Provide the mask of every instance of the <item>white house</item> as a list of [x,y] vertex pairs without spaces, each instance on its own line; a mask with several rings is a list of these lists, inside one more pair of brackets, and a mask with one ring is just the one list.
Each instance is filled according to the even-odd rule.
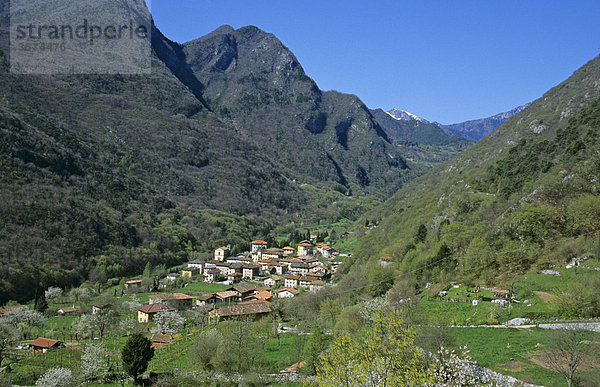
[[221,262],[225,260],[230,254],[231,250],[231,245],[226,245],[228,246],[223,246],[216,249],[215,248],[214,255],[214,259]]
[[251,251],[252,253],[256,253],[259,250],[266,249],[268,244],[266,241],[260,240],[255,240],[251,242]]
[[299,292],[297,289],[284,287],[277,290],[276,291],[277,297],[280,298],[288,298],[293,297],[299,294]]

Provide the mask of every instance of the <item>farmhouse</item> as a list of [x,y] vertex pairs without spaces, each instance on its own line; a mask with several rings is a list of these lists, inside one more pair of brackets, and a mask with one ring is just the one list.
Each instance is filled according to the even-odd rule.
[[289,287],[284,287],[275,291],[277,298],[288,298],[293,297],[299,294],[299,292],[297,289]]
[[230,269],[231,263],[227,262],[220,262],[215,265],[215,268],[219,270],[221,274],[225,276],[226,275],[228,274]]
[[62,308],[57,311],[59,314],[67,316],[79,314],[81,311],[81,310],[80,306],[70,306],[72,307],[68,307]]
[[181,274],[179,273],[171,273],[166,276],[166,281],[168,282],[172,282],[176,280],[181,277]]
[[266,301],[251,301],[249,302],[241,303],[234,305],[223,306],[215,309],[208,313],[211,319],[218,321],[221,320],[226,320],[237,317],[244,316],[248,316],[257,319],[271,312],[271,303]]
[[240,282],[242,278],[242,274],[237,272],[232,272],[234,273],[229,272],[231,273],[227,274],[227,279],[229,282],[230,283],[235,283]]
[[153,335],[151,348],[156,349],[165,346],[169,344],[173,341],[173,339],[172,335],[157,333]]
[[124,289],[127,290],[132,290],[141,287],[142,281],[143,280],[129,280],[124,283]]
[[276,248],[270,248],[262,250],[262,259],[278,259],[282,258],[284,254],[282,249]]
[[294,248],[290,246],[287,246],[282,249],[284,257],[285,256],[293,256],[295,252],[295,250]]
[[283,277],[277,276],[278,275],[274,275],[264,280],[264,285],[267,286],[271,287],[275,285],[276,285],[277,282],[283,280]]
[[231,289],[236,292],[238,300],[240,301],[250,295],[254,293],[256,289],[256,286],[251,284],[238,284]]
[[50,339],[39,337],[32,341],[29,345],[29,349],[36,354],[41,353],[45,353],[52,350],[57,349],[61,347],[64,347],[63,343],[57,340]]
[[190,268],[196,268],[202,270],[205,262],[201,260],[193,260],[189,262],[188,261],[187,267]]
[[175,311],[175,309],[165,304],[161,303],[156,303],[152,304],[144,305],[137,307],[136,306],[138,322],[141,323],[146,323],[152,321],[154,317],[158,312],[165,311]]
[[260,240],[255,240],[251,242],[251,252],[254,253],[255,253],[260,250],[265,249],[266,249],[268,244],[266,241]]
[[304,262],[295,262],[291,264],[290,271],[294,273],[300,274],[304,274],[308,273],[309,269],[310,268],[308,264]]
[[149,304],[163,303],[169,306],[178,310],[191,309],[193,305],[193,297],[185,294],[179,293],[172,293],[168,294],[158,294],[149,296]]
[[214,304],[217,300],[216,295],[213,293],[208,293],[197,296],[196,303],[197,306],[201,306],[209,304]]
[[262,301],[269,301],[273,296],[270,291],[266,290],[260,290],[262,291],[258,291],[251,295],[246,298],[245,297],[245,301],[251,301],[255,300]]
[[324,286],[325,286],[325,282],[318,280],[311,282],[309,286],[309,291],[314,292],[320,289]]
[[230,255],[231,251],[231,247],[232,246],[228,245],[227,246],[223,246],[216,249],[215,248],[214,255],[214,259],[218,261],[223,261]]
[[301,276],[298,280],[298,285],[301,287],[309,287],[309,286],[312,282],[317,281],[317,279],[313,277],[307,276]]
[[221,272],[219,269],[215,268],[211,268],[209,269],[205,269],[204,272],[205,282],[216,282],[220,278]]
[[201,269],[199,268],[188,268],[190,267],[182,269],[181,272],[181,276],[184,278],[191,278],[201,273]]
[[218,292],[216,293],[216,297],[217,301],[231,303],[235,301],[238,296],[238,292],[231,290],[227,290],[229,291]]
[[260,266],[256,264],[245,264],[243,267],[243,273],[242,277],[245,279],[250,279],[251,281],[255,277],[259,275],[259,272]]
[[324,243],[318,243],[316,246],[316,250],[324,257],[322,258],[330,259],[332,256],[334,251],[328,244]]
[[313,245],[308,241],[305,240],[303,241],[297,245],[297,255],[301,257],[302,256],[310,255],[312,253]]

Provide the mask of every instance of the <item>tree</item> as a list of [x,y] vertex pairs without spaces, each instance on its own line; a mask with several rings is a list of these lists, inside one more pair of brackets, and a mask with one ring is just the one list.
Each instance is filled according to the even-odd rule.
[[320,304],[319,313],[321,321],[324,322],[326,327],[333,329],[337,320],[337,318],[340,313],[342,309],[341,305],[337,299],[333,299],[327,298]]
[[4,324],[12,326],[17,333],[23,338],[27,338],[30,332],[30,328],[34,327],[40,327],[45,325],[46,321],[45,317],[40,312],[23,308],[13,308],[4,314],[0,320]]
[[243,372],[249,369],[254,365],[255,359],[260,357],[261,347],[256,337],[256,333],[250,321],[243,319],[230,321],[226,324],[220,325],[224,345],[220,346],[217,356],[214,362],[218,369],[225,371],[230,371],[234,369],[239,372]]
[[414,236],[414,240],[415,244],[421,243],[425,241],[428,233],[427,227],[424,224],[420,224]]
[[317,327],[319,326],[314,326],[308,339],[303,347],[302,353],[302,357],[306,365],[301,369],[305,372],[312,375],[316,372],[315,366],[318,362],[319,357],[322,351],[326,348],[327,342],[327,336]]
[[214,364],[213,360],[223,341],[223,337],[219,332],[213,329],[199,333],[197,340],[192,348],[192,352],[194,356],[202,366],[204,370],[208,370],[209,371],[214,369]]
[[177,312],[171,311],[161,311],[156,314],[154,318],[155,326],[152,330],[153,333],[159,333],[172,335],[177,333],[185,321]]
[[378,265],[374,265],[369,268],[367,274],[369,283],[368,287],[368,291],[371,296],[376,297],[386,293],[393,286],[394,280],[394,276],[392,270],[382,266]]
[[84,338],[93,336],[93,331],[97,328],[95,315],[88,314],[84,314],[79,317],[72,323],[71,327],[71,331],[75,334],[76,338]]
[[142,275],[142,287],[146,288],[149,292],[151,290],[153,286],[152,271],[152,267],[150,263],[151,262],[147,262]]
[[84,300],[92,296],[92,292],[90,289],[86,288],[72,288],[69,292],[69,296],[73,298],[75,303],[81,301],[79,300]]
[[103,356],[102,351],[102,347],[98,344],[87,344],[83,349],[82,360],[82,364],[81,366],[83,374],[86,380],[92,380],[96,379],[101,376],[106,367],[106,362]]
[[131,335],[134,332],[138,329],[139,325],[136,319],[134,318],[125,318],[119,322],[119,329],[127,336]]
[[62,296],[63,292],[64,291],[60,288],[56,287],[49,287],[45,292],[44,294],[47,300],[53,301],[57,299]]
[[360,336],[354,337],[347,334],[340,334],[334,340],[330,348],[320,355],[317,365],[316,381],[320,385],[329,386],[350,385],[375,386],[419,385],[433,381],[432,375],[421,352],[414,346],[414,333],[409,329],[404,327],[403,322],[392,312],[377,312],[368,330]]
[[426,386],[454,387],[487,386],[491,386],[496,385],[491,381],[486,381],[484,376],[477,364],[471,357],[466,346],[459,348],[459,352],[444,347],[440,347],[434,356],[433,377],[435,382],[426,384]]
[[37,380],[35,386],[38,387],[63,387],[73,385],[74,383],[71,370],[66,368],[51,368],[43,375]]
[[0,319],[0,367],[2,366],[2,362],[4,359],[6,350],[14,343],[17,337],[17,333],[15,328]]
[[48,304],[44,294],[42,294],[35,300],[34,309],[34,310],[43,313],[48,309]]
[[335,332],[345,332],[351,334],[353,334],[361,329],[364,323],[361,312],[361,305],[353,305],[343,309],[338,317],[337,321],[334,328]]
[[147,368],[149,362],[154,355],[154,350],[152,347],[152,342],[141,334],[137,333],[130,336],[122,350],[122,360],[125,371],[134,378],[135,383],[139,383],[138,378]]
[[92,322],[98,330],[100,334],[100,339],[103,339],[103,336],[106,330],[113,326],[115,319],[115,312],[111,310],[101,310],[92,316]]
[[550,368],[562,375],[565,379],[569,387],[574,384],[576,373],[584,361],[584,357],[583,350],[585,346],[584,342],[585,336],[585,331],[579,330],[572,326],[566,329],[556,330],[552,332],[550,344],[547,351],[544,355],[544,359]]

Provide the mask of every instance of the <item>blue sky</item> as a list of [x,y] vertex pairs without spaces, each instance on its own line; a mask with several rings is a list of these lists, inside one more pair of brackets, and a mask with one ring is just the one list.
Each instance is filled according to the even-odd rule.
[[152,11],[156,23],[165,35],[174,41],[185,42],[206,34],[225,23],[237,28],[247,25],[254,25],[277,36],[296,56],[309,76],[324,90],[336,90],[357,95],[371,108],[401,108],[431,120],[448,123],[489,116],[533,100],[568,77],[577,69],[600,53],[600,0],[558,1],[460,1],[383,1],[373,2],[350,0],[340,1],[286,0],[276,1],[254,0],[152,0]]

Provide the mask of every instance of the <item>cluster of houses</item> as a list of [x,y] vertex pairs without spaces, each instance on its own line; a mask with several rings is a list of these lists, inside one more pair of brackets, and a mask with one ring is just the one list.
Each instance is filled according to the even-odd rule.
[[198,260],[191,261],[180,273],[174,273],[167,277],[166,282],[170,281],[179,277],[190,278],[199,278],[206,282],[225,282],[232,285],[243,280],[261,282],[266,286],[272,287],[278,284],[284,284],[286,288],[298,289],[303,287],[310,291],[314,291],[325,285],[331,274],[337,267],[337,263],[330,261],[337,253],[325,243],[319,243],[315,245],[308,241],[303,241],[298,244],[296,249],[289,246],[283,248],[269,247],[266,241],[254,239],[251,243],[251,251],[235,256],[230,256],[231,250],[230,246],[219,247],[214,252],[214,259],[206,261]]
[[[208,319],[212,322],[242,317],[246,318],[257,319],[271,312],[273,299],[294,297],[302,291],[316,291],[327,284],[339,264],[333,260],[339,254],[325,243],[314,243],[305,240],[297,244],[296,248],[288,246],[283,248],[269,247],[267,241],[255,240],[251,242],[251,251],[235,256],[231,256],[231,245],[216,248],[213,260],[192,260],[178,273],[172,273],[159,282],[159,288],[166,288],[170,282],[183,278],[207,282],[227,284],[231,287],[219,292],[192,296],[181,293],[164,293],[150,295],[148,304],[136,307],[138,323],[150,323],[158,313],[165,311],[183,311],[209,305]],[[40,337],[32,342],[29,348],[39,354],[63,346],[59,341]],[[134,279],[125,282],[123,287],[125,292],[136,291],[142,287],[142,280]],[[58,313],[62,315],[76,315],[81,313],[81,307],[74,306],[61,308]],[[156,347],[165,345],[172,339],[166,337],[162,341],[162,335],[155,335],[153,342]],[[98,313],[109,305],[99,302],[92,304],[92,314]],[[254,284],[242,282],[251,280]]]
[[[137,307],[137,319],[141,324],[151,321],[156,314],[162,311],[179,311],[201,306],[210,305],[212,309],[209,314],[211,321],[217,321],[241,316],[257,318],[271,311],[271,299],[276,298],[287,298],[297,296],[301,290],[316,291],[327,284],[336,265],[331,260],[337,253],[325,243],[313,244],[308,241],[299,242],[296,249],[289,246],[282,248],[269,248],[267,242],[255,239],[251,244],[251,252],[231,257],[231,246],[218,247],[214,252],[214,259],[205,261],[199,260],[190,261],[179,273],[173,273],[165,278],[167,282],[179,278],[198,279],[205,282],[218,282],[230,285],[228,289],[220,292],[205,294],[195,297],[180,293],[158,294],[149,296],[149,304]],[[139,279],[125,282],[126,289],[134,289],[142,284]],[[242,281],[252,281],[259,284],[239,283]]]

